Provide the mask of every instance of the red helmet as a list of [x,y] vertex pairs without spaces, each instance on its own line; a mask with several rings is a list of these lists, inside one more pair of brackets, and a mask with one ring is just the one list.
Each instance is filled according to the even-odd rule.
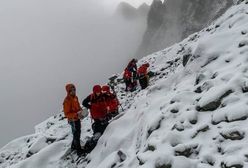
[[71,83],[69,85],[68,83],[65,87],[65,88],[68,94],[72,89],[75,89],[75,85]]
[[102,91],[105,92],[110,92],[110,87],[108,85],[104,85],[103,87],[102,85]]
[[149,67],[150,66],[149,63],[145,63],[144,66]]
[[95,85],[93,88],[93,93],[101,93],[102,90],[100,85]]

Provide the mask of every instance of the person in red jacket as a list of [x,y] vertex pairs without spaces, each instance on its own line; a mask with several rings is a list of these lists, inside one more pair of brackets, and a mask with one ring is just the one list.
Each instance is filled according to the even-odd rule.
[[108,119],[111,119],[120,113],[118,111],[119,102],[116,95],[110,92],[110,87],[108,85],[104,85],[103,87],[102,85],[102,91],[103,95],[105,98],[105,100],[107,104]]
[[79,155],[83,154],[83,150],[81,147],[80,142],[81,128],[81,124],[80,119],[78,115],[81,112],[82,108],[81,108],[79,103],[78,98],[76,95],[76,89],[74,85],[72,84],[67,84],[66,87],[67,95],[64,100],[63,105],[63,110],[66,118],[67,118],[72,130],[73,136],[72,144],[71,145],[71,149],[74,150],[74,149],[76,150],[78,155]]
[[82,103],[85,108],[90,109],[90,113],[92,118],[94,122],[92,125],[92,128],[95,135],[95,133],[99,133],[103,134],[103,133],[106,128],[108,124],[107,119],[107,105],[104,97],[102,94],[102,90],[100,85],[95,85],[93,88],[93,93],[88,96],[84,99]]
[[126,68],[125,69],[123,76],[124,82],[125,80],[126,87],[126,91],[131,90],[129,91],[133,91],[136,90],[137,82],[137,59],[132,59],[128,64]]
[[125,91],[131,90],[132,86],[132,73],[126,68],[124,71],[123,77],[126,87]]
[[108,124],[107,113],[107,105],[104,97],[102,93],[102,90],[100,85],[95,85],[93,88],[93,93],[88,96],[84,99],[82,103],[85,108],[90,109],[90,113],[93,120],[92,128],[93,132],[93,136],[89,139],[87,141],[84,147],[84,149],[86,152],[87,153],[91,152],[95,147],[97,144],[98,140],[105,130]]
[[146,63],[142,65],[138,68],[138,73],[139,81],[141,88],[144,89],[148,86],[149,82],[149,80],[148,71],[147,71],[149,67],[149,63]]

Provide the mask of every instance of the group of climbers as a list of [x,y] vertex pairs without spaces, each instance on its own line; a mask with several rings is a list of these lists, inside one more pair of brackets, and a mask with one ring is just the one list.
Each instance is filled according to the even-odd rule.
[[71,148],[72,150],[76,150],[78,155],[82,155],[88,153],[93,150],[96,145],[98,140],[105,130],[109,122],[109,120],[119,114],[118,110],[119,102],[115,94],[111,93],[110,88],[108,85],[101,86],[96,84],[93,88],[93,93],[88,96],[83,100],[82,104],[85,108],[89,109],[93,123],[92,125],[93,135],[85,144],[84,148],[81,147],[80,142],[81,127],[80,118],[86,115],[83,110],[80,106],[78,99],[76,95],[76,87],[72,84],[67,84],[66,87],[67,95],[64,101],[63,106],[65,117],[67,118],[72,130],[73,138]]
[[125,91],[132,91],[136,90],[137,86],[137,81],[138,79],[141,87],[141,89],[145,89],[148,85],[149,83],[149,78],[148,73],[149,63],[142,64],[138,69],[137,66],[137,61],[136,59],[132,59],[128,64],[124,71],[123,77],[126,87]]
[[[76,95],[76,89],[75,85],[71,84],[67,84],[66,87],[67,95],[64,101],[63,105],[63,109],[65,116],[68,120],[68,122],[71,127],[73,138],[71,146],[71,150],[76,150],[78,155],[86,154],[92,151],[96,145],[98,140],[105,130],[108,125],[110,120],[114,117],[119,114],[118,108],[120,104],[114,91],[114,89],[112,94],[109,86],[105,85],[101,87],[100,85],[95,85],[93,88],[93,92],[83,100],[82,105],[86,108],[83,109],[80,104]],[[132,59],[129,63],[124,72],[124,76],[123,76],[126,86],[126,91],[132,91],[136,90],[137,84],[137,80],[139,80],[140,85],[143,90],[148,86],[149,82],[148,71],[149,63],[146,63],[137,68],[137,59]],[[89,138],[82,149],[80,142],[81,128],[81,124],[80,120],[88,115],[88,110],[89,110],[93,122],[92,125],[93,135],[90,139]]]

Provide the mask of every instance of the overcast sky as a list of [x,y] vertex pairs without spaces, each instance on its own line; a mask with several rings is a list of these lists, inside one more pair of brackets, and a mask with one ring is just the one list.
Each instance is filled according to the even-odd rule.
[[103,4],[107,7],[109,7],[113,9],[117,5],[121,2],[123,1],[127,2],[133,6],[137,8],[138,7],[143,3],[147,3],[149,5],[151,4],[153,0],[102,0]]
[[[140,43],[145,27],[143,22],[128,23],[122,20],[107,17],[104,12],[113,8],[110,2],[117,3],[112,0],[96,1],[86,0],[0,0],[0,79],[1,77],[0,86],[0,147],[15,138],[29,134],[34,133],[34,126],[49,117],[60,112],[62,108],[62,103],[66,93],[64,87],[66,83],[71,82],[75,83],[80,101],[90,93],[91,89],[94,84],[103,84],[111,74],[122,71],[129,59],[133,57],[136,49]],[[137,5],[136,1],[132,0],[134,5]]]

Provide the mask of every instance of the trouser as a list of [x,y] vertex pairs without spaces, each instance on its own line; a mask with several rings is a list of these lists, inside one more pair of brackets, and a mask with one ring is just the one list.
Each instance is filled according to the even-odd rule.
[[126,89],[124,90],[128,91],[132,91],[136,90],[137,82],[135,78],[131,78],[129,79],[125,79]]
[[105,130],[108,124],[108,121],[106,120],[94,120],[94,123],[92,124],[93,136],[88,140],[87,141],[84,147],[84,149],[86,153],[90,153],[95,147],[96,146],[99,139]]
[[124,79],[126,87],[125,91],[128,91],[130,87],[131,83],[132,85],[131,79],[132,78],[128,79]]
[[103,133],[108,125],[108,123],[107,119],[102,120],[98,120],[96,119],[92,125],[93,134],[98,133],[104,134]]
[[142,89],[144,89],[148,86],[149,82],[149,78],[146,74],[146,76],[143,76],[139,78],[139,82]]
[[70,126],[71,126],[73,137],[72,143],[71,146],[72,149],[76,149],[77,151],[81,150],[80,140],[81,132],[81,124],[80,120],[76,120],[78,121],[69,121]]

